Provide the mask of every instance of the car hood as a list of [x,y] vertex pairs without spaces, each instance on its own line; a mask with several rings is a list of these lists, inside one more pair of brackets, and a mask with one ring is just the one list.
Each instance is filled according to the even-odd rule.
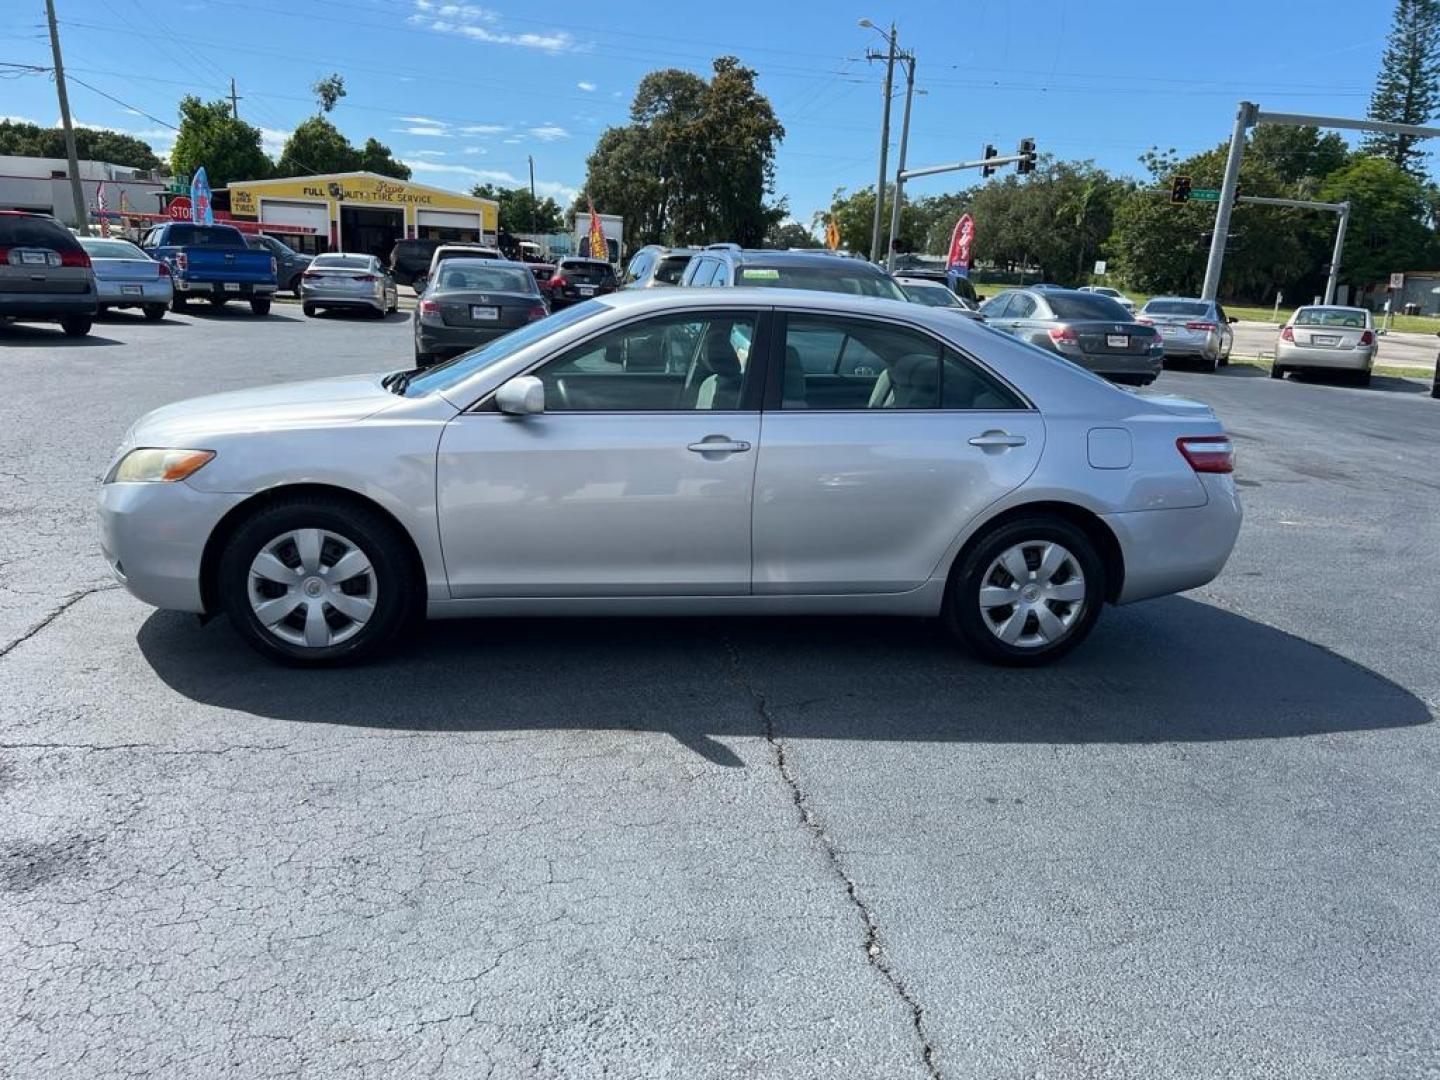
[[126,435],[125,447],[158,446],[203,448],[206,437],[344,424],[367,418],[404,400],[385,390],[377,374],[280,384],[189,399],[158,408],[140,419]]

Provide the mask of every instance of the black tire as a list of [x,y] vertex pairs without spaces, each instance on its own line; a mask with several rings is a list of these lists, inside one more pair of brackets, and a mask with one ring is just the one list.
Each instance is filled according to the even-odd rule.
[[227,302],[227,298],[223,295],[217,294],[213,294],[206,297],[211,306],[217,309],[223,308]]
[[175,293],[170,304],[170,310],[177,313],[185,310],[187,302],[187,297],[179,293]]
[[1278,364],[1272,364],[1270,371],[1270,377],[1273,379],[1283,379],[1286,373],[1286,369]]
[[[1098,618],[1107,592],[1104,565],[1095,547],[1083,531],[1063,517],[1040,513],[993,526],[967,549],[955,567],[947,588],[943,616],[947,628],[985,661],[1012,666],[1037,666],[1059,659],[1086,639]],[[1009,549],[1021,545],[1042,544],[1057,543],[1069,551],[1083,576],[1084,595],[1069,627],[1053,642],[1022,646],[1002,641],[979,606],[979,592],[993,563]],[[1068,610],[1065,603],[1047,604],[1052,613]],[[1038,626],[1034,615],[1027,615],[1021,627]],[[1010,608],[1011,617],[1019,613],[1018,608]]]
[[316,306],[312,304],[306,303],[302,305],[302,311],[305,316],[312,318],[316,316],[318,310]]
[[248,302],[253,315],[262,317],[268,315],[271,309],[272,302],[270,298],[253,298]]
[[88,316],[71,316],[60,319],[61,326],[65,335],[69,337],[83,337],[90,333],[93,320]]
[[[300,496],[271,502],[242,523],[227,542],[220,559],[217,582],[219,605],[239,634],[262,655],[277,662],[297,666],[327,666],[355,662],[380,650],[419,613],[419,583],[406,544],[393,525],[366,507],[338,498]],[[373,613],[357,632],[337,644],[312,648],[284,640],[264,627],[252,609],[250,598],[250,566],[261,550],[291,530],[316,528],[342,536],[359,548],[370,564],[376,600]],[[331,608],[331,618],[341,618]]]
[[293,294],[296,298],[300,298],[301,279],[302,275],[298,272],[287,282],[286,289]]
[[1206,356],[1202,354],[1200,361],[1201,370],[1206,373],[1215,373],[1219,364],[1218,352],[1215,356]]
[[1353,377],[1353,381],[1356,386],[1364,388],[1371,386],[1372,372],[1368,370],[1356,372]]
[[146,320],[151,321],[160,321],[164,319],[167,309],[165,304],[148,304],[143,306],[143,313]]
[[429,354],[423,353],[417,348],[414,352],[415,368],[425,368],[432,365],[435,361],[434,357]]

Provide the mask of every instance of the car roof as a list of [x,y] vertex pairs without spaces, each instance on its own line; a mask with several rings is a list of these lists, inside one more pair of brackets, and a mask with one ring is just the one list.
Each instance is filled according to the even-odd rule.
[[716,249],[711,253],[723,258],[727,258],[740,265],[768,266],[778,268],[789,266],[813,266],[829,268],[842,267],[851,269],[862,267],[878,276],[887,276],[886,270],[865,260],[852,259],[826,250],[808,250],[802,251],[770,249],[748,249],[736,250]]
[[900,284],[944,289],[945,291],[949,291],[948,287],[945,282],[929,278],[916,277],[908,275],[896,275],[895,281]]
[[1218,301],[1205,299],[1197,297],[1173,296],[1152,296],[1146,304],[1158,301],[1177,301],[1197,303],[1218,303]]

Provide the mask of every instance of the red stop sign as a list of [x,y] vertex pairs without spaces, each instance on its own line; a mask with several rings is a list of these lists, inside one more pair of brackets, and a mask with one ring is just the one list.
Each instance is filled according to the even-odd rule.
[[191,220],[192,214],[192,205],[189,196],[179,196],[171,200],[167,208],[168,217],[179,220]]

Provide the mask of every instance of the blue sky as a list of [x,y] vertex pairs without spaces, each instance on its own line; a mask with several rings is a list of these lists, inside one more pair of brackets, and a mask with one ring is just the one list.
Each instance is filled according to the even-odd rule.
[[[78,122],[136,132],[163,153],[173,141],[176,100],[187,91],[218,98],[236,77],[242,117],[262,128],[272,155],[290,129],[316,110],[308,86],[332,69],[343,73],[349,93],[331,117],[356,144],[374,134],[415,170],[415,180],[464,191],[477,182],[524,183],[532,154],[539,188],[563,201],[582,183],[586,156],[604,127],[625,122],[636,83],[648,71],[669,65],[707,73],[711,57],[731,52],[755,69],[787,132],[777,163],[777,193],[788,197],[792,215],[806,224],[837,187],[858,188],[875,182],[883,67],[863,58],[881,39],[857,21],[897,22],[902,46],[916,52],[918,73],[910,149],[913,167],[976,156],[987,140],[1008,151],[1019,136],[1035,136],[1042,150],[1135,175],[1138,155],[1151,144],[1195,152],[1225,139],[1242,96],[1273,110],[1363,116],[1389,25],[1390,0],[1272,0],[1179,5],[1133,2],[882,0],[727,0],[718,4],[613,0],[606,4],[451,3],[438,0],[57,0],[66,65],[86,86],[70,83],[71,109]],[[50,64],[42,0],[7,0],[0,8],[0,61]],[[0,79],[0,114],[50,124],[59,114],[47,77]],[[921,179],[910,188],[916,195],[944,192],[977,182],[972,173]]]

